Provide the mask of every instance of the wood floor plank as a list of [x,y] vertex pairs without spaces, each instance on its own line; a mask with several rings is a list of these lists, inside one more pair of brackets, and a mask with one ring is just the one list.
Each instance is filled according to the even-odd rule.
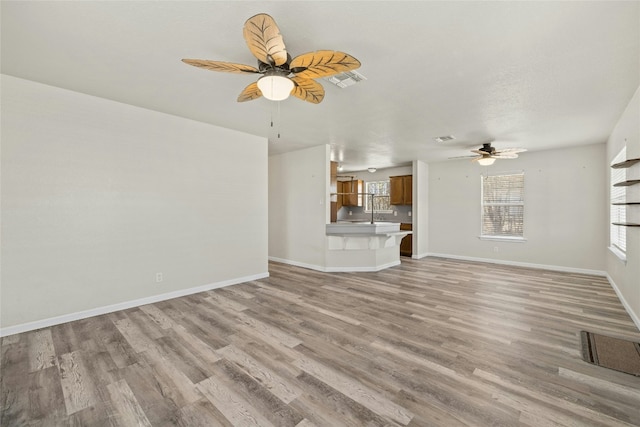
[[240,349],[232,345],[230,345],[216,351],[227,360],[233,362],[241,369],[257,381],[263,385],[272,393],[285,403],[289,403],[296,398],[301,395],[302,391],[290,381],[275,373],[255,359]]
[[216,370],[212,378],[216,380],[219,384],[224,384],[235,391],[240,398],[247,402],[271,423],[277,426],[288,426],[292,427],[302,420],[303,416],[276,396],[268,386],[257,380],[238,367],[237,364],[231,362],[224,359],[216,365]]
[[141,310],[155,322],[157,323],[160,328],[164,329],[168,329],[174,327],[177,323],[171,319],[171,317],[165,314],[162,309],[154,305],[149,304],[140,307],[140,311]]
[[142,357],[140,361],[121,370],[123,379],[124,379],[136,398],[139,405],[152,425],[162,425],[160,426],[175,424],[179,418],[180,408],[173,399],[172,390],[167,390],[164,382],[158,378],[154,377],[154,371]]
[[163,396],[170,399],[175,403],[177,407],[182,407],[200,400],[201,395],[195,388],[195,386],[185,374],[174,366],[162,355],[160,350],[152,349],[143,353],[142,356],[146,363],[151,368],[152,374],[158,388]]
[[328,385],[334,388],[344,394],[376,413],[405,425],[411,421],[413,414],[396,404],[379,393],[350,378],[344,376],[332,369],[308,358],[300,358],[293,363],[308,374],[313,376]]
[[92,406],[96,404],[95,387],[93,383],[92,376],[86,367],[82,355],[80,351],[76,351],[61,355],[59,359],[60,382],[62,387],[67,414],[70,415],[81,410]]
[[[619,420],[566,400],[552,399],[541,394],[537,394],[524,387],[511,382],[506,381],[496,375],[481,370],[477,370],[474,374],[479,376],[520,395],[528,396],[532,399],[538,399],[545,403],[548,411],[555,406],[558,412],[562,410],[568,411],[572,413],[572,419],[575,420],[580,417],[585,419],[582,423],[590,422],[594,425],[621,426],[631,426],[627,422]],[[549,404],[554,404],[550,408]]]
[[140,406],[135,396],[124,379],[108,385],[107,386],[112,401],[120,417],[119,422],[122,425],[126,425],[146,427],[151,427],[151,424],[146,415]]
[[313,376],[303,372],[298,378],[301,387],[305,390],[305,394],[294,400],[291,404],[298,412],[306,414],[308,419],[318,426],[360,426],[364,425],[379,426],[399,426],[402,425],[390,419],[386,419],[359,403]]
[[210,401],[203,397],[201,400],[192,404],[181,408],[180,415],[177,425],[184,427],[233,427],[233,424],[228,420],[223,415]]
[[230,422],[233,426],[242,426],[269,427],[274,425],[266,419],[267,418],[258,411],[247,401],[243,399],[235,392],[230,388],[220,382],[210,378],[199,383],[197,387],[214,405]]
[[638,342],[640,334],[605,277],[429,257],[420,260],[404,259],[399,266],[372,273],[325,273],[269,262],[270,277],[1,338],[0,426],[148,425],[153,426],[418,426],[640,426],[640,381],[637,377],[586,363],[581,359],[580,330],[586,330]]
[[57,361],[51,331],[51,329],[47,328],[31,332],[27,334],[28,346],[28,353],[30,368],[31,372],[38,370],[45,369],[52,366],[55,366]]

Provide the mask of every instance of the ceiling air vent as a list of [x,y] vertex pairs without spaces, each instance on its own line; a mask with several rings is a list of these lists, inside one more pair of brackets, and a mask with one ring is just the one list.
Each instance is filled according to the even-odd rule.
[[455,139],[455,137],[451,135],[447,135],[449,136],[445,136],[435,137],[434,140],[439,143],[446,142],[450,141]]
[[341,88],[345,88],[353,85],[367,79],[367,78],[360,74],[354,71],[346,72],[328,77],[324,78],[328,81]]

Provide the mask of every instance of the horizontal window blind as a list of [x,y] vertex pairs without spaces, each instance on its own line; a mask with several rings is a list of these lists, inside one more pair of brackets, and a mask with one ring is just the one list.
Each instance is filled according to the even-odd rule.
[[524,219],[524,172],[489,176],[482,176],[482,202],[481,235],[499,237],[523,237]]
[[[610,193],[611,203],[622,203],[626,202],[626,187],[613,187],[615,183],[621,182],[626,180],[626,168],[610,168],[610,176],[611,182]],[[626,251],[626,227],[610,224],[610,245],[625,253]],[[612,205],[610,207],[610,219],[611,223],[622,223],[626,222],[626,206],[622,205]],[[622,162],[626,160],[626,147],[624,147],[613,160],[612,164]]]

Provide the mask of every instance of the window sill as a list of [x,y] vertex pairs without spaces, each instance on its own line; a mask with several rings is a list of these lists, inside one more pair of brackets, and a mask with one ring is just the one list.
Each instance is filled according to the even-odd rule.
[[494,241],[510,242],[519,243],[523,243],[527,241],[527,239],[523,237],[517,237],[495,236],[481,236],[483,235],[477,237],[481,240]]
[[625,264],[626,264],[626,253],[621,251],[618,249],[612,246],[609,246],[608,248],[610,252],[611,252],[621,261]]

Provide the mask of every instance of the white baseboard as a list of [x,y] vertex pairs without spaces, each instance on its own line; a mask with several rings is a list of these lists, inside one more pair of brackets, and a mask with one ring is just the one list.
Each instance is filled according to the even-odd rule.
[[421,259],[430,256],[430,254],[428,253],[424,253],[420,254],[414,254],[410,257],[413,259]]
[[232,279],[187,289],[183,289],[171,292],[138,299],[69,314],[40,320],[3,328],[0,328],[0,337],[26,332],[86,318],[100,315],[162,301],[193,294],[219,288],[269,277],[269,272]]
[[640,330],[640,314],[635,313],[612,278],[607,272],[606,277],[608,281],[616,293],[619,299],[627,312],[638,329]]
[[272,261],[295,266],[322,272],[375,272],[401,264],[401,261],[396,261],[374,267],[351,267],[347,266],[341,267],[327,267],[303,263],[299,262],[270,256],[268,259]]
[[281,263],[295,266],[305,268],[322,272],[326,272],[325,267],[321,266],[299,262],[291,260],[285,259],[269,256],[267,260]]
[[504,260],[480,258],[447,254],[433,253],[429,253],[427,256],[447,258],[468,261],[480,262],[514,266],[548,270],[572,273],[585,274],[604,277],[607,275],[605,271],[585,269],[562,266],[539,264],[521,262]]

